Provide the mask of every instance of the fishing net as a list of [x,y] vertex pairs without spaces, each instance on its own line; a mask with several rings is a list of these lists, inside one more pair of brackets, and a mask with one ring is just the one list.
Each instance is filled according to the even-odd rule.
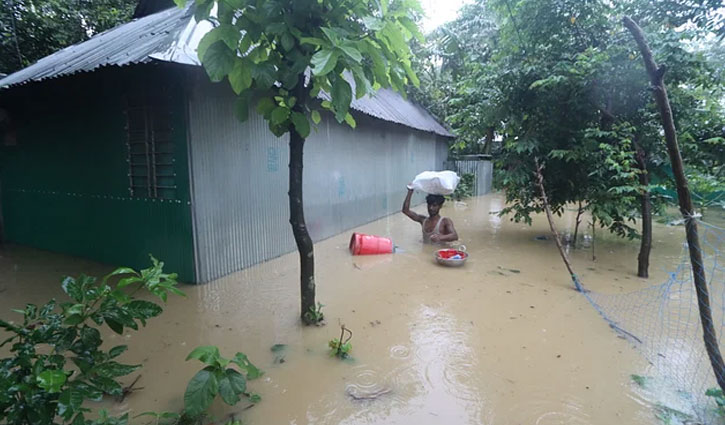
[[[670,273],[667,282],[630,293],[613,295],[590,291],[581,282],[576,282],[578,286],[584,289],[583,294],[620,336],[634,342],[652,366],[644,376],[633,375],[633,379],[645,392],[649,392],[657,408],[657,415],[666,423],[692,423],[715,424],[725,423],[723,406],[719,406],[718,401],[725,402],[710,390],[718,387],[705,347],[689,253],[685,242],[678,267]],[[721,250],[725,245],[725,229],[699,221],[700,240],[717,340],[721,350],[725,352],[721,342],[725,326],[725,257]]]

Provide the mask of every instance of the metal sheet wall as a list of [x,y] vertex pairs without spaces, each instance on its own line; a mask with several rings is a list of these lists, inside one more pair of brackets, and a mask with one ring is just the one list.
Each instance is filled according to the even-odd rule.
[[[200,79],[189,102],[191,167],[198,281],[205,282],[292,251],[295,247],[288,220],[288,137],[278,138],[272,135],[262,117],[252,113],[248,122],[240,123],[233,117],[233,99],[227,87],[209,84]],[[358,128],[353,130],[326,117],[308,139],[305,146],[304,196],[306,220],[312,237],[317,241],[399,210],[405,193],[405,186],[419,171],[443,168],[442,147],[444,140],[437,136],[357,114]]]
[[474,187],[473,192],[475,196],[481,196],[490,193],[492,188],[492,179],[493,165],[491,160],[484,159],[472,160],[465,159],[452,161],[446,163],[446,168],[456,171],[459,175],[467,173],[474,174]]
[[[187,174],[186,138],[183,109],[172,110],[174,151],[173,158],[178,190],[174,199],[133,198],[129,194],[129,167],[127,160],[126,133],[122,99],[125,93],[145,82],[149,84],[176,83],[174,75],[153,72],[155,68],[140,66],[135,68],[110,69],[8,90],[0,100],[0,107],[6,107],[17,124],[17,143],[11,146],[0,145],[0,180],[2,184],[2,212],[7,240],[11,242],[88,258],[114,265],[144,268],[150,266],[149,253],[164,261],[168,272],[177,272],[183,281],[194,281],[191,211]],[[180,98],[174,98],[173,105],[184,105]],[[175,85],[173,93],[181,93]]]

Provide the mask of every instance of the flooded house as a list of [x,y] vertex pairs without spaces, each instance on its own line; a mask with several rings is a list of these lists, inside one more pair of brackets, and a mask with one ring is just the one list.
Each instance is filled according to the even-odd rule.
[[[196,44],[211,27],[207,22],[196,23],[192,10],[173,7],[159,11],[151,7],[146,15],[62,50],[0,80],[0,212],[2,237],[8,242],[136,268],[147,266],[152,253],[187,282],[206,282],[296,249],[288,221],[288,136],[274,137],[262,117],[254,114],[243,124],[234,117],[234,96],[226,83],[211,84],[196,55]],[[419,171],[443,168],[452,134],[421,107],[384,88],[374,95],[352,101],[352,112],[359,126],[354,130],[325,115],[306,142],[304,195],[307,224],[315,242],[400,210],[406,184]]]

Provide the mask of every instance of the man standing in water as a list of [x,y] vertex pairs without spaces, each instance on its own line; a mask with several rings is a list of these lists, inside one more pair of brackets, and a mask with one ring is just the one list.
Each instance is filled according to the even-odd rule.
[[421,223],[424,243],[436,243],[457,241],[458,237],[452,221],[448,218],[439,216],[439,213],[445,199],[442,195],[437,195],[429,194],[426,198],[429,217],[418,214],[410,210],[410,205],[413,189],[408,186],[408,192],[402,208],[402,212],[414,221]]

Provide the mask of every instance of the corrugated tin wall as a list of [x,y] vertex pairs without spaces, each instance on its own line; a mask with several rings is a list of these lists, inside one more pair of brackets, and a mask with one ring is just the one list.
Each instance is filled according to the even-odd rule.
[[[178,195],[173,199],[158,200],[133,198],[129,196],[129,184],[123,94],[143,80],[155,85],[153,69],[146,67],[111,69],[4,91],[0,106],[8,109],[17,129],[17,143],[11,147],[0,142],[0,180],[2,184],[2,210],[7,240],[14,243],[85,257],[114,265],[144,268],[150,266],[149,253],[164,261],[168,272],[177,272],[184,281],[194,281],[191,215],[183,103],[180,97],[172,102],[180,106],[174,113],[172,136],[175,142],[174,171],[177,175]],[[162,78],[168,81],[173,77],[166,73]]]
[[481,196],[490,193],[492,188],[492,182],[493,164],[490,159],[462,159],[445,163],[447,168],[457,172],[460,175],[467,173],[474,174],[474,188],[473,190],[474,196]]
[[[294,250],[295,246],[288,221],[288,137],[277,138],[270,133],[262,117],[251,112],[249,121],[240,124],[233,115],[233,99],[226,86],[208,84],[199,78],[190,101],[191,162],[198,279],[205,282]],[[326,117],[305,143],[304,199],[306,220],[313,239],[317,241],[399,210],[405,193],[405,185],[420,171],[443,168],[445,141],[437,136],[357,114],[358,126],[356,131],[340,125]]]

